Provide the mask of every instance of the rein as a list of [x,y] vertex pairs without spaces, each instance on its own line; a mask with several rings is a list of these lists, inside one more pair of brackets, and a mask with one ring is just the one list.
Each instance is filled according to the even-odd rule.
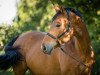
[[49,33],[45,34],[49,36],[56,41],[59,46],[60,50],[63,51],[63,52],[74,60],[78,62],[82,65],[90,69],[92,69],[88,66],[82,61],[72,56],[70,53],[65,51],[61,46],[61,45],[58,40],[64,35],[65,35],[66,32],[67,34],[70,30],[70,15],[69,17],[70,10],[67,10],[68,22],[68,28],[66,28],[66,31],[61,34],[57,37],[56,37]]

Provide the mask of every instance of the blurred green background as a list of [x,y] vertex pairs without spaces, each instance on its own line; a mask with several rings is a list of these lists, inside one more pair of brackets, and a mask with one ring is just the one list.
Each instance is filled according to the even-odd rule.
[[[3,46],[9,42],[12,38],[25,32],[28,31],[34,30],[39,31],[48,31],[49,25],[49,24],[52,20],[53,15],[54,17],[55,12],[53,8],[53,6],[51,2],[48,1],[50,0],[20,0],[20,1],[17,6],[18,10],[17,12],[17,16],[13,19],[13,24],[11,25],[7,25],[3,23],[4,24],[0,25],[0,54],[2,54],[2,50]],[[100,75],[100,0],[52,0],[52,1],[56,6],[57,4],[65,7],[71,7],[78,10],[82,13],[83,17],[83,19],[85,22],[91,38],[91,42],[95,53],[95,63],[92,71],[92,75]],[[14,75],[12,71],[12,69],[8,69],[10,70],[4,71],[5,72],[0,71],[0,75]],[[26,73],[29,75],[31,74]]]

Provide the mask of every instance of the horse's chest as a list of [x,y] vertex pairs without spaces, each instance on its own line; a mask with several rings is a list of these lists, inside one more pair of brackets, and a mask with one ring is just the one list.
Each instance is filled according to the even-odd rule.
[[29,68],[33,73],[35,75],[61,75],[61,71],[59,61],[55,56],[46,55],[40,52],[36,53],[35,52],[31,55],[30,56],[32,57],[28,58],[27,59],[27,64]]
[[80,75],[81,72],[80,67],[81,66],[78,62],[74,60],[69,56],[63,53],[64,54],[60,55],[59,60],[61,70],[61,74],[64,75]]
[[60,58],[58,54],[58,58],[57,56],[54,52],[54,56],[53,54],[51,55],[46,55],[41,52],[41,50],[38,50],[39,52],[34,51],[33,54],[32,52],[30,56],[32,57],[27,58],[27,64],[29,68],[33,73],[33,74],[38,75],[76,75],[72,73],[75,71],[75,70],[77,66],[77,65],[76,61],[75,61],[68,56],[66,55],[60,55]]

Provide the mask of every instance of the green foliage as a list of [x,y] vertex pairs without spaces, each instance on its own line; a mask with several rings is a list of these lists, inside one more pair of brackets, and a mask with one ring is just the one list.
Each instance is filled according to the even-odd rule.
[[14,37],[18,34],[17,30],[19,29],[15,30],[17,29],[13,26],[8,26],[4,24],[0,27],[0,42],[1,46],[3,46],[9,41],[11,41],[9,40]]
[[[24,32],[31,30],[43,31],[47,31],[49,27],[49,24],[52,20],[52,18],[55,13],[54,8],[53,10],[53,6],[51,2],[48,1],[50,0],[20,0],[19,4],[18,5],[18,10],[17,15],[18,13],[17,17],[14,20],[14,22],[12,26],[4,26],[4,25],[0,27],[0,44],[5,45],[9,40],[10,42],[10,39]],[[95,60],[96,60],[92,73],[93,71],[93,75],[97,75],[100,74],[100,45],[99,47],[100,43],[100,4],[99,0],[52,0],[52,1],[55,5],[59,4],[57,5],[61,5],[65,7],[67,7],[65,6],[71,7],[78,10],[83,14],[83,18],[87,26],[90,36],[91,36],[92,44],[93,47],[95,52]]]
[[51,12],[50,14],[51,10],[48,9],[52,9],[52,4],[48,4],[46,1],[40,0],[42,1],[38,0],[33,1],[35,0],[21,0],[21,1],[18,6],[18,12],[17,21],[14,22],[18,23],[16,24],[20,26],[20,29],[22,32],[28,30],[32,29],[30,30],[46,31],[48,27],[47,27],[49,22],[54,14],[52,10],[52,14]]

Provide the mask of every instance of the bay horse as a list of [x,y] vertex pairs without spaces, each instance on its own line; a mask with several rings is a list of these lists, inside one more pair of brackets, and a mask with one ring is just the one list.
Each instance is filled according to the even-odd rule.
[[42,32],[32,31],[24,33],[21,35],[14,38],[6,45],[5,50],[5,54],[1,55],[0,56],[0,70],[6,70],[10,67],[12,67],[15,74],[16,75],[25,75],[25,72],[29,69],[32,73],[34,75],[90,75],[93,63],[94,63],[94,54],[90,41],[89,35],[84,22],[83,21],[80,14],[75,10],[71,8],[69,8],[59,7],[61,6],[55,8],[55,9],[57,13],[54,15],[53,20],[50,26],[48,33]]

